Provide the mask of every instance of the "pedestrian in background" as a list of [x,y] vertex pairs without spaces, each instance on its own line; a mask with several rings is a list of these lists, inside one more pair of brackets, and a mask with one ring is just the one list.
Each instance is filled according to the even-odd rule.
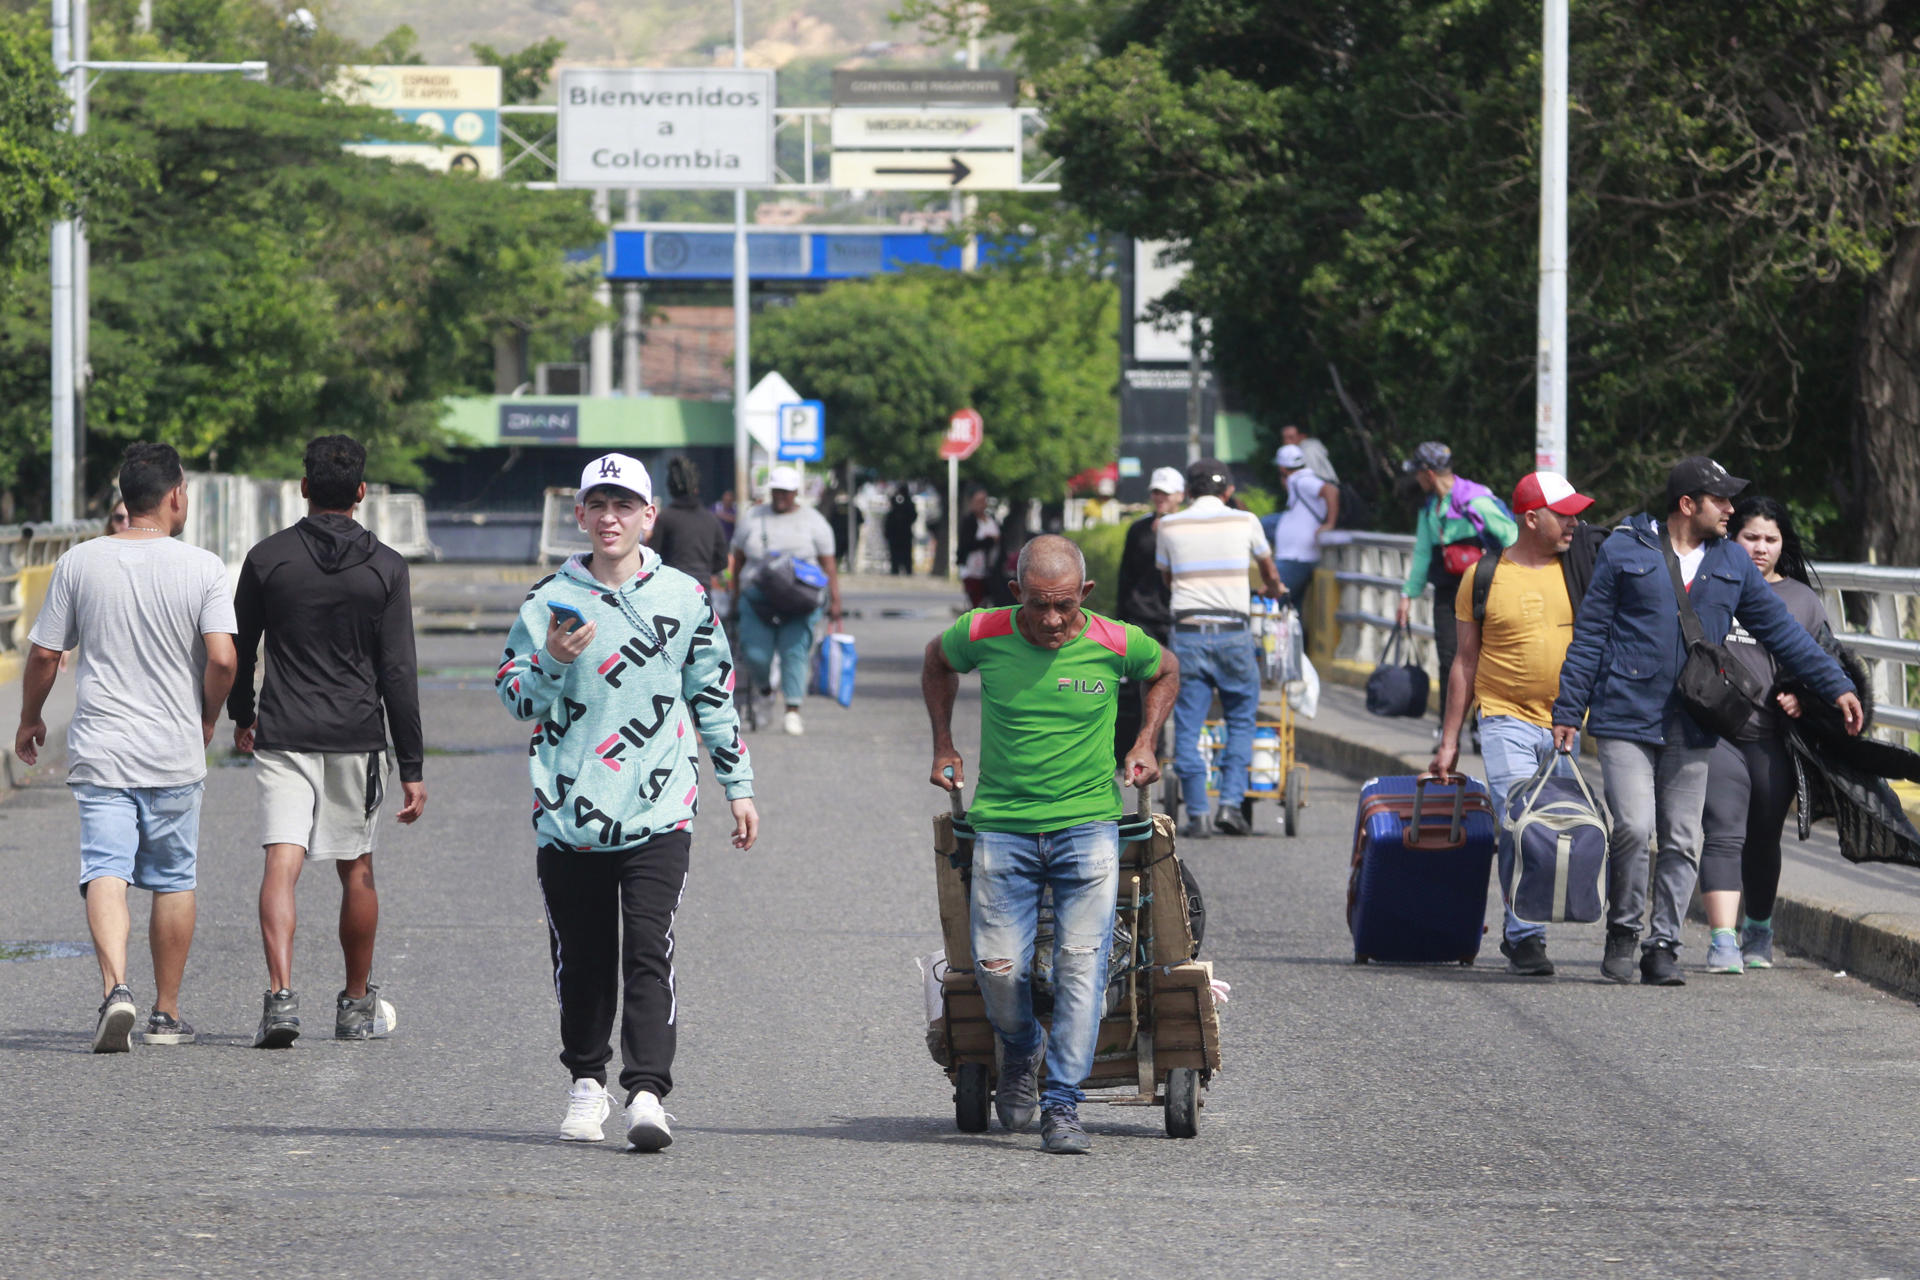
[[1280,472],[1286,495],[1286,506],[1261,521],[1271,544],[1279,577],[1293,606],[1304,614],[1305,597],[1320,558],[1320,539],[1335,528],[1340,508],[1340,489],[1311,469],[1302,446],[1284,443],[1275,454],[1275,463]]
[[720,521],[729,543],[732,539],[736,522],[736,492],[730,488],[725,490],[719,499],[713,505],[711,509]]
[[[365,495],[365,448],[347,435],[317,437],[306,448],[302,489],[308,516],[252,547],[241,566],[235,595],[239,666],[227,707],[237,752],[253,755],[265,862],[259,897],[259,918],[269,982],[253,1044],[258,1048],[289,1048],[301,1033],[298,996],[291,984],[297,883],[306,863],[332,863],[342,890],[338,933],[346,975],[335,1000],[334,1038],[351,1042],[386,1037],[395,1028],[395,1008],[370,979],[380,910],[373,868],[380,810],[396,759],[404,798],[395,820],[410,825],[425,811],[424,738],[420,713],[409,571],[405,559],[353,519]],[[253,673],[263,637],[267,659],[256,711]]]
[[1865,715],[1852,685],[1837,662],[1820,648],[1759,574],[1750,555],[1725,536],[1733,502],[1747,484],[1707,457],[1682,458],[1668,474],[1664,524],[1643,513],[1617,528],[1602,545],[1565,660],[1553,712],[1555,746],[1570,752],[1583,722],[1596,743],[1612,825],[1608,857],[1609,909],[1603,976],[1618,983],[1632,982],[1635,950],[1652,887],[1648,937],[1638,963],[1642,984],[1684,986],[1678,960],[1681,923],[1695,887],[1702,844],[1702,819],[1715,736],[1687,710],[1676,687],[1687,655],[1678,590],[1683,590],[1707,644],[1722,645],[1737,618],[1768,651],[1842,712],[1848,733],[1858,734]]
[[700,475],[696,464],[689,458],[679,454],[669,461],[667,475],[669,503],[660,510],[647,544],[657,551],[667,567],[680,571],[704,585],[717,599],[724,594],[724,578],[728,565],[729,534],[719,518],[700,502]]
[[[1726,651],[1768,691],[1769,705],[1759,706],[1741,730],[1716,742],[1709,762],[1700,869],[1701,896],[1710,932],[1707,971],[1730,974],[1772,967],[1772,913],[1780,879],[1782,829],[1798,788],[1787,739],[1786,720],[1799,718],[1803,709],[1794,694],[1777,690],[1780,668],[1772,653],[1736,620],[1726,637]],[[1771,498],[1749,495],[1736,504],[1728,527],[1732,538],[1791,615],[1810,636],[1831,642],[1831,623],[1817,591],[1803,545],[1788,508]]]
[[[1151,474],[1149,495],[1152,511],[1133,522],[1127,529],[1116,577],[1116,618],[1139,628],[1163,647],[1171,646],[1170,587],[1156,563],[1160,519],[1178,509],[1185,495],[1185,477],[1174,467],[1160,467]],[[1143,723],[1145,686],[1126,680],[1120,693],[1116,718],[1115,759],[1124,759]]]
[[124,500],[116,496],[104,524],[104,533],[111,535],[122,532],[129,527],[130,521]]
[[234,613],[224,566],[216,555],[175,540],[188,519],[187,480],[177,453],[168,445],[139,442],[127,447],[118,482],[131,519],[120,533],[83,542],[60,556],[30,636],[15,749],[23,763],[35,764],[47,733],[42,714],[64,651],[79,647],[74,710],[68,733],[68,783],[78,803],[81,832],[80,888],[104,987],[92,1041],[94,1053],[126,1052],[138,1013],[126,973],[130,885],[153,893],[149,931],[156,993],[142,1039],[153,1046],[192,1043],[196,1032],[180,1013],[179,992],[195,926],[198,834],[208,744],[235,674]]
[[732,657],[705,587],[684,575],[663,571],[659,554],[642,544],[655,517],[650,479],[642,463],[613,453],[587,464],[577,491],[575,515],[593,547],[536,584],[518,611],[495,688],[511,716],[536,725],[530,762],[538,876],[549,929],[554,986],[561,1013],[562,1062],[572,1079],[561,1139],[598,1143],[613,1105],[605,1087],[617,1006],[620,1013],[628,1149],[656,1151],[672,1143],[671,1117],[661,1105],[672,1089],[678,1025],[675,923],[688,879],[692,825],[699,803],[697,739],[705,744],[733,815],[732,847],[751,849],[758,831],[750,767],[734,706]]
[[[805,695],[811,648],[822,609],[835,627],[842,616],[833,532],[821,513],[798,502],[802,478],[797,468],[785,465],[774,467],[769,476],[769,502],[753,507],[737,524],[733,541],[732,568],[741,603],[738,613],[743,661],[749,677],[749,696],[771,694],[771,667],[777,654],[785,703],[784,732],[797,736],[805,732],[800,710]],[[812,605],[779,598],[788,584],[763,580],[761,575],[791,573],[779,563],[784,558],[817,565],[826,578],[824,591],[815,590]]]
[[1301,450],[1305,460],[1305,466],[1322,480],[1330,484],[1339,484],[1339,478],[1324,444],[1316,438],[1309,435],[1297,425],[1287,424],[1280,429],[1281,446],[1295,446]]
[[1501,951],[1509,960],[1509,972],[1522,976],[1552,976],[1544,925],[1521,920],[1511,909],[1515,852],[1506,819],[1510,789],[1529,780],[1545,760],[1556,756],[1551,712],[1590,568],[1568,557],[1583,513],[1593,503],[1558,473],[1542,471],[1523,477],[1514,490],[1511,507],[1520,526],[1519,538],[1496,559],[1480,619],[1476,619],[1473,597],[1478,567],[1462,579],[1455,601],[1458,641],[1440,741],[1428,771],[1441,776],[1452,774],[1458,763],[1461,735],[1470,704],[1479,703],[1481,750],[1489,795],[1498,823],[1499,882],[1506,905]]
[[1256,516],[1227,506],[1235,489],[1229,470],[1216,459],[1203,459],[1188,466],[1185,478],[1189,507],[1160,518],[1155,559],[1169,586],[1173,647],[1182,677],[1175,713],[1175,766],[1187,815],[1184,836],[1208,837],[1207,767],[1200,753],[1200,738],[1216,692],[1225,716],[1225,744],[1218,754],[1219,804],[1211,825],[1232,835],[1249,835],[1252,828],[1241,808],[1248,780],[1260,685],[1257,651],[1250,627],[1250,570],[1257,568],[1268,595],[1279,596],[1282,588],[1266,537]]
[[1411,603],[1430,583],[1434,590],[1432,623],[1439,674],[1438,705],[1442,718],[1448,703],[1451,672],[1457,648],[1454,605],[1461,579],[1484,552],[1497,552],[1515,544],[1517,525],[1488,487],[1453,473],[1450,447],[1438,442],[1421,443],[1403,466],[1426,495],[1417,518],[1415,544],[1396,614],[1396,626],[1407,626]]
[[891,497],[883,528],[888,548],[891,575],[910,575],[913,571],[912,557],[914,528],[917,518],[917,512],[909,487],[904,483],[897,485]]
[[960,519],[956,552],[959,559],[962,585],[971,606],[977,608],[986,603],[989,589],[989,577],[999,564],[1000,526],[990,513],[990,500],[985,488],[976,488],[969,497],[967,510]]

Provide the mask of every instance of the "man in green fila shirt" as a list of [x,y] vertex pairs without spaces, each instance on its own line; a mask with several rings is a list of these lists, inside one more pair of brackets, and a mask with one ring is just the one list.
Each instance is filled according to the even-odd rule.
[[[1114,622],[1081,608],[1091,588],[1079,548],[1065,538],[1036,537],[1021,550],[1013,591],[1018,607],[967,612],[927,647],[921,682],[933,729],[932,784],[953,791],[965,784],[964,763],[952,740],[951,721],[961,673],[979,670],[982,690],[981,770],[969,819],[976,832],[972,867],[971,943],[987,1014],[997,1033],[1000,1067],[995,1108],[1005,1129],[1026,1130],[1041,1110],[1044,1151],[1079,1155],[1091,1147],[1076,1110],[1092,1065],[1104,999],[1118,880],[1118,819],[1123,808],[1111,754],[1121,679],[1146,683],[1143,723],[1122,767],[1130,785],[1147,786],[1159,778],[1155,744],[1178,691],[1177,659],[1136,626]],[[1034,1015],[1030,984],[1038,909],[1045,887],[1053,893],[1055,1001],[1050,1042]],[[1043,1094],[1036,1085],[1043,1061],[1048,1079]]]

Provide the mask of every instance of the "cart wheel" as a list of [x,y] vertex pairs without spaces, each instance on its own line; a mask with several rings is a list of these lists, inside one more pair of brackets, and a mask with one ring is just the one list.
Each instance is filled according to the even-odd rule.
[[1173,773],[1170,762],[1162,767],[1162,810],[1173,818],[1177,825],[1181,816],[1180,804],[1181,798],[1181,790],[1178,775]]
[[1355,952],[1353,964],[1358,965],[1366,965],[1370,963],[1370,956],[1365,953]]
[[1300,766],[1295,766],[1287,775],[1283,806],[1284,833],[1290,837],[1297,835],[1299,828],[1299,814],[1303,803],[1306,781],[1306,770]]
[[1168,1071],[1165,1096],[1165,1126],[1169,1137],[1186,1139],[1197,1136],[1199,1096],[1198,1074],[1191,1068],[1173,1068]]
[[1476,957],[1472,956],[1467,956],[1459,959],[1458,964],[1462,967],[1473,967]]
[[954,1095],[957,1130],[972,1133],[985,1132],[989,1126],[989,1106],[991,1093],[988,1068],[983,1064],[966,1062],[956,1070]]

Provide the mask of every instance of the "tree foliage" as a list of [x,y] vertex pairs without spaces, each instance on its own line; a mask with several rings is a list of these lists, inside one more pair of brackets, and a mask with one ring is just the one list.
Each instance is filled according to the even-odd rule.
[[[275,58],[272,86],[208,76],[106,76],[94,89],[89,139],[153,179],[150,192],[91,213],[88,230],[92,246],[88,474],[96,493],[110,480],[122,438],[165,439],[196,464],[291,476],[307,438],[338,430],[368,444],[370,479],[418,484],[420,457],[440,447],[442,398],[492,390],[492,336],[509,327],[574,336],[596,322],[590,266],[568,265],[566,252],[601,239],[584,194],[543,192],[347,153],[342,144],[406,131],[388,112],[342,105],[319,92],[341,62],[370,56],[323,30],[304,42],[289,35],[276,5],[246,0],[185,0],[156,7],[157,36],[136,36],[95,15],[95,56]],[[44,477],[49,395],[46,282],[41,270],[0,303],[0,480],[36,506]]]
[[1069,477],[1117,456],[1117,293],[1111,284],[1086,274],[1010,268],[967,274],[925,272],[840,284],[766,315],[757,326],[753,352],[755,376],[776,369],[804,395],[824,401],[830,464],[852,460],[891,476],[936,479],[945,472],[936,450],[953,411],[973,406],[986,422],[984,446],[961,467],[964,477],[1014,498],[1053,498],[1063,492]]
[[[1221,371],[1267,428],[1298,420],[1325,436],[1354,475],[1381,486],[1414,441],[1447,438],[1469,472],[1500,485],[1532,464],[1540,11],[1537,0],[1269,0],[996,0],[988,16],[1038,85],[1067,197],[1102,226],[1176,243],[1191,267],[1179,300],[1208,316]],[[1836,553],[1861,529],[1885,552],[1901,537],[1875,520],[1914,530],[1902,558],[1920,562],[1920,374],[1909,356],[1920,333],[1920,242],[1915,241],[1920,85],[1913,74],[1919,6],[1894,0],[1764,0],[1659,6],[1642,0],[1589,0],[1572,8],[1570,418],[1574,477],[1617,513],[1647,502],[1674,457],[1708,451],[1828,520]],[[927,0],[921,7],[961,19],[963,0]],[[1874,478],[1904,457],[1906,483]]]

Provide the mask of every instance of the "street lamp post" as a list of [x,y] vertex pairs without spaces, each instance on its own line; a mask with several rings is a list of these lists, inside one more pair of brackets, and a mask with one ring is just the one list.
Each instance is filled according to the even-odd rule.
[[1568,443],[1566,412],[1568,378],[1566,324],[1568,255],[1567,250],[1568,0],[1544,0],[1538,335],[1536,402],[1536,469],[1568,473]]
[[[54,523],[72,522],[77,514],[81,435],[78,396],[86,358],[87,293],[87,251],[84,233],[74,218],[55,222],[50,234],[51,334],[51,518]],[[52,58],[70,103],[66,130],[79,137],[87,133],[90,75],[107,72],[186,74],[240,74],[250,80],[265,81],[269,64],[258,61],[231,63],[90,61],[88,54],[88,0],[52,0]]]

